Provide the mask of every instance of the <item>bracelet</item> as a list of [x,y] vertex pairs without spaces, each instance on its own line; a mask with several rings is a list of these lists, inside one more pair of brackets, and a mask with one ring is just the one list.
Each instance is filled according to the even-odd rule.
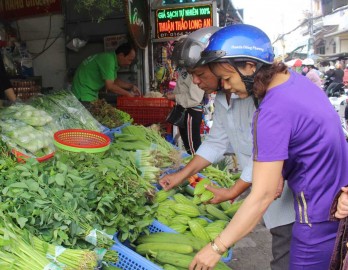
[[225,253],[224,252],[220,250],[220,249],[216,244],[213,239],[211,242],[211,246],[213,250],[221,256]]
[[225,248],[227,251],[228,249],[224,243],[222,242],[220,234],[219,234],[216,239],[220,241],[219,242],[222,244],[223,248]]

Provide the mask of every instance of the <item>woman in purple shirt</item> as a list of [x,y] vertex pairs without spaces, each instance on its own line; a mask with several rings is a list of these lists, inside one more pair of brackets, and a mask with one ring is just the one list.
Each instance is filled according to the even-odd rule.
[[330,208],[335,196],[343,186],[348,185],[348,149],[337,112],[333,108],[324,92],[319,90],[309,79],[294,72],[289,71],[284,63],[274,63],[273,49],[270,40],[264,32],[253,26],[240,24],[226,27],[213,34],[206,49],[202,53],[199,64],[209,64],[213,72],[221,79],[226,90],[233,92],[243,99],[252,95],[260,101],[259,106],[254,115],[252,131],[253,135],[253,176],[251,192],[224,231],[210,244],[203,248],[195,257],[189,269],[212,269],[220,258],[220,254],[250,232],[260,219],[282,186],[283,179],[287,179],[289,186],[293,193],[296,219],[293,229],[289,269],[328,270],[338,228],[338,221],[330,221]]

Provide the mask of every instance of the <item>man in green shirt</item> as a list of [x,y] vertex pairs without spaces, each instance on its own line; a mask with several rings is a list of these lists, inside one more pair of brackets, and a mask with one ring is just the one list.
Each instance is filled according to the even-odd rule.
[[73,79],[72,87],[72,91],[79,100],[85,102],[89,102],[97,100],[100,89],[104,87],[108,91],[121,95],[128,96],[141,95],[138,87],[130,83],[124,81],[117,77],[117,72],[120,67],[128,67],[134,60],[136,56],[135,48],[129,43],[121,44],[114,52],[105,52],[93,55],[84,60],[77,69]]

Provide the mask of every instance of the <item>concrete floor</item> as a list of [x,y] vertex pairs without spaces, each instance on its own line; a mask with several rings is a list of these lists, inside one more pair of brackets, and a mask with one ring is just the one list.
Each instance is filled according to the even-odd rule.
[[251,233],[247,236],[241,240],[233,247],[232,260],[227,264],[231,269],[236,270],[270,270],[270,262],[272,258],[271,249],[271,235],[268,229],[264,227],[260,222]]
[[[261,220],[254,229],[254,230],[241,240],[232,248],[232,260],[228,263],[226,263],[231,269],[236,270],[270,270],[270,261],[272,260],[271,245],[271,235],[268,229],[264,226]],[[240,196],[241,198],[245,198],[249,193],[248,191]]]

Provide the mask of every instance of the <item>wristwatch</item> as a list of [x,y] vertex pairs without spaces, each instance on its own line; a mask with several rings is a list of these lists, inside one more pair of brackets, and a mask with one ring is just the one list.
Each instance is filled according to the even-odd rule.
[[220,249],[216,244],[213,239],[211,242],[211,246],[213,250],[217,253],[222,256],[224,253],[224,252],[220,250]]

